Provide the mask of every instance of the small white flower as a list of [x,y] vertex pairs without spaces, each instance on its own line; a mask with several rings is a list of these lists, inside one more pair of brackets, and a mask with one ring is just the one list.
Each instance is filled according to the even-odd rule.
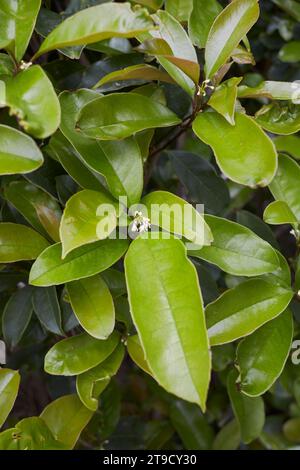
[[131,228],[132,232],[142,233],[143,232],[148,231],[151,227],[150,219],[143,216],[142,213],[143,212],[136,211],[134,215],[134,219],[132,223]]

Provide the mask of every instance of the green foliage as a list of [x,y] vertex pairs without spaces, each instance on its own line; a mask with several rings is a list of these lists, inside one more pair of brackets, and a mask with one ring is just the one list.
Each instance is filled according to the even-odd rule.
[[[300,337],[300,138],[299,34],[300,4],[295,0],[188,0],[80,1],[0,0],[0,173],[1,177],[0,246],[0,336],[7,349],[0,372],[0,450],[117,449],[288,449],[300,443],[300,384],[294,344]],[[31,386],[41,394],[39,402],[32,399]]]

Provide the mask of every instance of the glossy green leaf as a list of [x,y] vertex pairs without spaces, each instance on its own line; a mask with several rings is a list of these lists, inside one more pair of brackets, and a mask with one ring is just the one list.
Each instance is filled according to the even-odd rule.
[[[159,29],[151,31],[151,35],[147,35],[144,39],[150,39],[151,37],[155,39],[162,39],[167,43],[171,50],[173,55],[168,54],[167,59],[160,54],[157,54],[157,60],[173,79],[191,96],[193,96],[195,91],[195,85],[192,81],[197,82],[197,75],[199,75],[199,67],[195,67],[198,63],[196,52],[185,30],[178,21],[174,18],[166,11],[161,10],[153,17]],[[179,59],[182,59],[189,62],[189,69],[195,68],[193,76],[193,80],[186,74],[187,70],[186,64],[183,63],[185,71],[181,70],[182,64]],[[172,57],[177,58],[177,63],[171,63]]]
[[59,243],[51,246],[42,253],[37,259],[33,265],[30,274],[30,283],[37,286],[42,286],[57,285],[84,278],[89,277],[107,269],[120,259],[124,254],[128,247],[128,240],[120,240],[106,239],[78,248],[62,259],[62,245]]
[[275,134],[284,135],[288,135],[296,133],[300,130],[300,105],[289,103],[284,102],[284,103],[275,102],[268,105],[265,105],[256,113],[255,118],[256,122],[264,129]]
[[224,117],[231,125],[235,125],[235,111],[238,86],[242,79],[242,77],[236,78],[234,77],[222,83],[214,92],[212,96],[209,101],[209,105],[216,111]]
[[203,216],[184,200],[173,194],[165,191],[155,191],[144,197],[141,202],[147,208],[147,215],[154,226],[158,226],[169,232],[182,236],[194,243],[198,245],[208,245],[212,243],[213,238],[209,227],[204,220]]
[[193,0],[193,8],[190,15],[188,24],[189,30],[189,35],[192,40],[194,44],[200,48],[204,48],[208,37],[209,32],[213,23],[216,18],[220,13],[222,9],[221,5],[215,0]]
[[138,365],[138,367],[151,376],[152,376],[152,373],[147,363],[143,349],[139,338],[138,335],[132,335],[127,338],[126,346],[127,344],[127,350],[130,357],[133,361],[134,363]]
[[186,449],[191,450],[207,450],[211,449],[214,434],[213,430],[199,409],[193,404],[177,400],[172,403],[170,410],[170,418],[172,423],[180,437]]
[[276,100],[294,100],[300,97],[300,84],[296,82],[292,82],[268,81],[263,81],[257,87],[240,86],[238,89],[238,98],[247,98],[264,97]]
[[291,312],[287,310],[276,318],[264,325],[242,341],[239,345],[237,351],[237,360],[238,369],[240,374],[238,379],[240,390],[245,394],[251,396],[257,396],[261,395],[267,391],[281,374],[289,354],[293,335],[293,320]]
[[291,41],[287,43],[280,49],[279,54],[279,58],[282,62],[289,63],[298,63],[300,59],[300,41],[298,40],[294,40],[296,41]]
[[207,40],[205,52],[206,66],[206,72],[207,78],[212,78],[221,66],[225,64],[234,50],[256,22],[259,16],[259,8],[257,0],[236,0],[228,5],[218,16],[215,20],[210,30]]
[[0,175],[11,174],[28,173],[37,169],[43,164],[43,155],[34,141],[28,136],[17,130],[7,126],[0,125]]
[[7,369],[0,369],[0,427],[3,425],[13,406],[17,396],[19,388],[20,380],[20,376],[18,371]]
[[88,190],[83,190],[73,195],[67,202],[60,225],[60,238],[62,242],[62,257],[65,258],[70,252],[79,247],[108,237],[116,227],[117,223],[118,209],[117,203],[108,195],[103,192]]
[[145,64],[136,65],[130,66],[118,71],[112,72],[102,78],[93,88],[99,88],[103,85],[110,82],[128,80],[143,80],[152,81],[152,80],[165,82],[174,83],[173,79],[169,75],[163,71],[155,67]]
[[63,335],[62,328],[62,323],[60,306],[59,304],[55,287],[51,286],[52,287],[40,288],[35,288],[33,292],[32,303],[33,301],[33,308],[38,318],[43,326],[49,331],[54,334],[59,335]]
[[99,97],[98,93],[88,90],[80,90],[76,93],[63,93],[60,98],[62,109],[62,118],[61,129],[64,135],[71,143],[88,167],[104,176],[110,191],[116,199],[120,196],[127,196],[129,205],[139,201],[143,187],[143,173],[142,160],[139,148],[133,137],[120,141],[101,141],[89,138],[80,133],[75,130],[76,123],[80,112],[83,106]]
[[233,410],[240,427],[242,441],[247,444],[258,438],[262,431],[265,421],[265,416],[264,403],[261,397],[248,397],[239,392],[236,385],[236,381],[238,373],[234,369],[229,374],[227,383],[228,391]]
[[109,383],[111,379],[118,371],[123,360],[125,351],[123,345],[119,344],[112,354],[103,362],[94,368],[78,376],[76,383],[77,392],[83,404],[89,409],[93,411],[97,410],[99,404],[98,399]]
[[50,374],[57,375],[74,376],[85,372],[93,368],[102,362],[112,353],[119,343],[119,334],[115,332],[107,340],[99,340],[90,336],[85,333],[67,338],[55,344],[48,352],[45,357],[45,371]]
[[14,181],[5,188],[5,197],[29,222],[36,230],[41,232],[46,238],[49,234],[54,241],[59,241],[59,226],[62,212],[58,203],[49,193],[26,181]]
[[33,32],[37,15],[41,4],[41,0],[31,0],[29,3],[25,0],[2,0],[0,4],[0,20],[1,24],[0,41],[0,49],[4,48],[8,50],[13,54],[17,61],[21,60],[27,48],[31,36]]
[[278,244],[271,228],[259,217],[251,212],[247,210],[238,210],[236,218],[237,223],[246,227],[253,231],[257,235],[261,238],[268,242],[273,248],[279,248]]
[[165,4],[165,8],[168,13],[174,17],[179,21],[187,21],[190,15],[192,8],[193,4],[193,0],[166,0]]
[[17,290],[9,299],[4,309],[2,319],[2,329],[5,342],[13,349],[20,341],[31,319],[33,310],[32,303],[33,287],[27,286]]
[[102,140],[114,140],[123,139],[143,130],[152,128],[173,126],[180,123],[180,119],[171,111],[156,101],[141,95],[133,93],[116,93],[93,100],[83,107],[80,113],[78,123],[78,127],[86,136]]
[[269,187],[273,195],[276,200],[285,202],[294,215],[299,222],[300,218],[300,185],[299,187],[300,170],[299,165],[292,159],[286,156],[280,155],[278,161],[278,169],[275,177]]
[[100,276],[96,275],[88,278],[72,282],[67,285],[67,289],[73,310],[79,322],[86,331],[92,336],[98,339],[105,339],[112,333],[115,323],[115,311],[112,297],[106,284]]
[[222,116],[215,112],[205,112],[199,114],[193,124],[193,129],[195,133],[202,141],[211,146],[214,151],[218,164],[223,172],[232,180],[238,183],[252,187],[261,186],[266,186],[273,178],[275,174],[277,166],[277,154],[273,143],[252,118],[243,114],[235,113],[235,126],[230,125]]
[[291,156],[298,160],[300,160],[300,138],[294,135],[289,135],[285,136],[279,136],[274,139],[274,142],[278,152],[288,153]]
[[46,424],[52,433],[56,440],[64,444],[69,449],[73,449],[82,431],[86,426],[92,417],[93,413],[84,406],[76,395],[66,395],[52,402],[45,408],[40,416],[41,418]]
[[168,151],[168,155],[179,179],[187,190],[191,201],[204,204],[205,210],[206,212],[219,214],[229,203],[229,192],[225,181],[217,174],[213,165],[199,155],[193,153],[182,151]]
[[128,38],[137,36],[141,32],[147,31],[153,28],[153,23],[146,9],[140,9],[136,11],[132,11],[129,3],[121,4],[115,4],[109,3],[88,8],[77,13],[64,21],[55,28],[44,41],[33,59],[35,59],[41,55],[51,50],[74,45],[89,44],[113,37],[121,37]]
[[253,279],[242,283],[224,293],[215,301],[209,304],[205,310],[209,337],[211,346],[231,342],[239,338],[249,335],[267,322],[278,316],[289,304],[293,296],[292,291],[277,285],[272,284],[262,279]]
[[51,82],[41,67],[36,64],[28,69],[21,72],[6,82],[6,103],[10,108],[10,112],[18,118],[19,124],[23,127],[25,131],[40,139],[46,138],[55,132],[59,126],[61,117],[60,106],[58,99]]
[[274,271],[279,267],[279,261],[275,251],[270,245],[247,228],[234,222],[225,219],[206,215],[205,219],[211,229],[213,236],[213,241],[211,245],[200,250],[191,250],[188,255],[198,257],[216,265],[224,271],[237,276],[255,276]]
[[275,225],[280,224],[297,224],[297,220],[295,216],[285,201],[274,201],[266,207],[263,216],[264,220],[266,223]]
[[5,263],[9,263],[24,260],[31,260],[37,258],[42,251],[48,246],[48,242],[39,234],[30,228],[24,225],[16,224],[6,222],[0,224],[0,262]]
[[[205,409],[207,390],[210,378],[210,360],[206,330],[203,312],[202,300],[195,269],[187,258],[184,246],[179,239],[150,239],[139,237],[131,245],[125,260],[125,270],[131,313],[140,338],[147,362],[155,378],[166,390],[188,401],[196,403]],[[189,322],[182,321],[188,314]],[[151,312],[151,315],[144,315],[145,311]],[[201,369],[197,366],[201,363]]]

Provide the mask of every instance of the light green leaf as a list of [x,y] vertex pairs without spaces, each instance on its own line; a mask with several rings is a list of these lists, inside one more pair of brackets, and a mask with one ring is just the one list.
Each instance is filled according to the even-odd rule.
[[222,83],[214,92],[210,99],[208,104],[215,110],[225,118],[231,125],[235,125],[235,111],[238,86],[242,79],[242,77],[234,77]]
[[8,79],[6,83],[6,105],[10,107],[11,114],[16,115],[19,123],[25,131],[37,138],[42,139],[48,137],[56,131],[60,123],[61,116],[60,105],[58,99],[51,82],[41,67],[36,64],[28,69],[21,72],[12,78]]
[[[196,135],[213,149],[219,166],[224,173],[232,180],[238,183],[252,187],[261,186],[266,186],[273,178],[275,174],[277,166],[277,154],[273,143],[252,118],[244,114],[235,113],[235,126],[230,125],[222,116],[215,112],[199,113],[193,124],[193,129]],[[229,5],[233,5],[237,2],[235,2]]]
[[[131,313],[140,338],[147,362],[154,377],[166,390],[188,401],[196,403],[205,409],[206,396],[210,377],[210,359],[207,336],[203,312],[202,300],[195,268],[187,258],[184,246],[179,239],[147,239],[139,236],[131,245],[125,259],[125,270]],[[189,322],[185,321],[188,315]]]
[[286,156],[280,155],[278,161],[278,169],[275,177],[272,182],[269,186],[271,192],[276,200],[285,202],[292,212],[298,221],[300,221],[300,187],[299,182],[300,174],[300,170],[299,166],[293,159]]
[[29,222],[35,229],[45,236],[50,236],[55,241],[59,241],[59,226],[62,213],[61,209],[57,201],[49,193],[26,181],[15,181],[6,186],[4,193],[6,198]]
[[26,0],[2,0],[0,3],[0,21],[1,25],[0,40],[0,49],[4,48],[8,50],[13,54],[17,61],[21,60],[27,48],[29,41],[34,29],[36,18],[40,8],[41,0],[30,0],[30,3]]
[[153,376],[153,375],[145,358],[145,354],[141,345],[138,335],[132,335],[127,338],[127,344],[126,342],[128,354],[135,364],[145,372],[151,376]]
[[180,22],[187,21],[190,15],[193,5],[193,0],[166,0],[165,4],[165,8],[168,13],[175,18]]
[[115,324],[115,312],[113,300],[110,292],[104,280],[98,275],[73,282],[67,284],[67,289],[73,310],[79,322],[86,331],[92,336],[98,339],[106,339],[113,331]]
[[193,8],[190,16],[188,25],[189,31],[189,35],[195,45],[201,48],[205,47],[209,32],[213,23],[216,18],[220,13],[222,9],[221,5],[215,0],[193,0]]
[[203,216],[184,200],[173,194],[165,191],[155,191],[144,197],[141,202],[147,210],[146,216],[150,218],[151,223],[155,226],[159,226],[170,233],[174,233],[180,236],[182,236],[194,243],[201,246],[211,244],[213,238],[209,227],[204,220]]
[[51,286],[52,287],[40,288],[35,288],[33,292],[32,302],[33,304],[33,308],[38,318],[43,326],[49,331],[54,334],[59,335],[63,335],[62,328],[61,312],[59,304],[55,287]]
[[89,409],[93,411],[97,410],[99,404],[98,399],[109,383],[111,379],[118,371],[123,360],[125,351],[124,346],[120,343],[112,354],[103,362],[94,368],[78,376],[76,382],[77,392],[82,403]]
[[227,343],[250,334],[258,328],[274,318],[284,311],[289,304],[293,296],[293,292],[281,286],[272,284],[263,279],[253,279],[242,283],[224,293],[215,301],[206,306],[205,310],[209,337],[211,345],[215,345]]
[[70,252],[79,247],[108,237],[116,227],[117,223],[117,217],[119,216],[117,203],[110,196],[103,192],[88,190],[83,190],[73,195],[67,202],[60,225],[60,238],[62,242],[62,257],[65,258]]
[[283,62],[288,63],[298,63],[300,59],[300,41],[298,40],[294,40],[296,41],[291,41],[285,44],[280,50],[278,55],[280,60]]
[[30,285],[17,290],[16,292],[12,294],[5,306],[2,318],[2,326],[3,336],[7,345],[13,348],[20,342],[32,316],[33,309],[32,302],[33,289]]
[[251,442],[261,434],[265,421],[265,416],[264,403],[261,397],[248,397],[239,392],[236,385],[236,381],[238,373],[233,369],[228,376],[227,386],[230,399],[235,416],[239,424],[240,428],[242,441],[247,444]]
[[300,84],[296,82],[265,81],[254,87],[250,87],[242,85],[238,89],[238,98],[246,98],[265,97],[276,100],[294,100],[300,97]]
[[280,152],[287,153],[291,156],[298,160],[300,160],[300,138],[294,135],[289,135],[285,136],[279,136],[274,139],[274,141],[277,151]]
[[270,244],[259,237],[249,229],[232,221],[214,216],[206,215],[205,219],[211,229],[213,236],[213,241],[210,247],[204,247],[200,250],[193,250],[189,251],[189,255],[201,258],[220,267],[224,271],[237,276],[255,276],[269,272],[275,271],[279,266],[279,261],[275,251]]
[[50,244],[39,234],[30,228],[24,225],[16,224],[7,222],[0,224],[0,263],[7,263],[25,260],[31,260],[37,258],[42,251]]
[[52,433],[56,440],[64,444],[69,449],[73,449],[82,431],[86,426],[92,417],[93,413],[84,406],[76,395],[66,395],[50,403],[43,411],[40,416],[40,417],[46,424]]
[[80,90],[73,94],[65,92],[61,95],[60,99],[62,110],[62,117],[61,130],[65,136],[71,143],[87,166],[105,177],[109,190],[115,198],[122,196],[127,196],[129,205],[139,202],[143,187],[143,170],[141,154],[138,146],[133,137],[120,141],[100,141],[88,138],[74,129],[79,116],[80,111],[84,105],[97,98],[99,98],[99,94],[90,90]]
[[0,174],[2,175],[24,173],[28,173],[33,171],[40,167],[43,163],[43,155],[34,141],[28,136],[17,130],[7,126],[0,125]]
[[85,372],[93,368],[102,362],[112,353],[119,343],[120,338],[118,333],[114,332],[107,340],[99,340],[90,336],[85,333],[67,338],[55,344],[47,353],[45,357],[45,371],[50,374],[55,375],[74,376]]
[[166,127],[176,125],[182,121],[170,110],[153,99],[133,93],[115,93],[94,100],[83,107],[79,115],[77,126],[86,136],[102,140],[114,140],[123,139],[143,130],[160,127]]
[[280,224],[297,224],[297,220],[294,214],[289,207],[285,201],[274,201],[267,206],[264,212],[263,217],[265,222],[271,224],[275,225]]
[[144,64],[140,64],[127,67],[123,69],[112,72],[102,78],[93,88],[99,88],[105,84],[111,82],[118,81],[131,80],[135,80],[160,81],[174,83],[174,80],[165,72],[157,68],[150,65]]
[[106,239],[78,248],[62,259],[62,245],[59,243],[51,246],[40,255],[32,266],[30,274],[30,283],[37,286],[42,286],[57,285],[84,278],[89,277],[107,269],[120,259],[124,254],[128,247],[128,240],[120,240]]
[[255,118],[256,122],[264,129],[275,134],[284,135],[288,135],[296,133],[300,130],[300,105],[295,104],[287,102],[279,103],[281,102],[275,102],[264,106],[256,113]]
[[13,406],[17,396],[19,388],[20,380],[20,376],[18,371],[7,369],[0,369],[0,427],[3,425]]
[[40,48],[33,58],[34,60],[41,55],[51,50],[76,45],[86,45],[114,37],[118,37],[129,38],[137,36],[139,33],[150,30],[154,25],[148,12],[144,9],[140,9],[133,11],[128,3],[123,4],[115,3],[108,3],[85,9],[68,18],[56,27],[48,36],[42,44]]
[[237,364],[240,375],[238,379],[240,390],[245,394],[251,396],[258,396],[264,394],[273,384],[282,372],[290,351],[291,344],[293,336],[293,318],[291,312],[287,310],[276,318],[264,325],[242,341],[239,345],[237,351]]
[[219,68],[226,63],[232,53],[258,19],[259,15],[259,8],[257,0],[236,0],[228,5],[218,16],[215,20],[210,30],[207,40],[205,52],[206,68],[206,72],[207,78],[212,78]]

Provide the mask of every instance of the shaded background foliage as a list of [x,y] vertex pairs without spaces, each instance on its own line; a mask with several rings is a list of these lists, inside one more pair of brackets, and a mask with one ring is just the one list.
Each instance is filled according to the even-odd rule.
[[[272,388],[264,397],[267,417],[263,433],[248,446],[242,444],[227,392],[226,381],[235,357],[234,345],[230,344],[213,348],[213,372],[206,413],[202,414],[197,406],[175,398],[160,388],[154,380],[135,366],[127,356],[119,372],[102,394],[99,408],[78,441],[77,449],[190,449],[227,448],[276,449],[290,447],[300,442],[300,395],[299,369],[288,360],[284,373]],[[210,148],[195,138],[189,129],[169,143],[170,129],[158,129],[151,147],[152,154],[158,149],[166,150],[152,159],[145,175],[145,192],[155,189],[170,191],[193,203],[203,202],[207,212],[234,220],[249,228],[282,252],[293,268],[299,251],[289,225],[281,225],[272,229],[262,221],[263,211],[273,199],[268,188],[253,189],[220,179],[215,172],[220,173]],[[8,350],[7,367],[20,370],[22,378],[18,399],[3,429],[11,427],[22,418],[39,415],[46,405],[57,398],[75,391],[75,378],[48,375],[44,371],[44,357],[50,347],[59,340],[59,330],[50,335],[41,322],[41,313],[32,314],[32,308],[24,309],[24,297],[18,300],[20,308],[20,341]],[[287,10],[279,6],[287,2],[260,0],[261,16],[248,35],[256,65],[234,64],[226,78],[244,75],[243,84],[254,86],[263,80],[300,81],[299,50],[295,54],[295,62],[282,62],[280,52],[284,46],[292,41],[300,41],[300,12]],[[86,47],[80,56],[80,46],[70,48],[67,52],[70,58],[56,51],[49,52],[38,59],[51,79],[57,92],[93,86],[107,73],[144,62],[144,56],[133,48],[138,44],[131,40],[115,39],[95,47]],[[43,147],[45,162],[40,169],[27,175],[25,180],[44,188],[63,204],[77,191],[77,185],[56,160],[51,157],[51,149],[47,145]],[[61,1],[45,0],[25,58],[29,60],[39,47],[44,36],[62,19],[81,9],[104,2],[79,0]],[[199,275],[205,304],[214,301],[221,292],[240,283],[240,278],[222,272],[219,268],[198,259],[195,264]],[[0,305],[2,311],[19,283],[27,282],[26,264],[21,262],[0,271]],[[190,105],[190,98],[178,85],[162,84],[168,107],[181,117],[187,116]],[[24,177],[1,177],[1,221],[28,223],[7,199],[6,188],[11,180],[25,183]],[[57,291],[62,317],[62,329],[65,335],[72,336],[80,330],[63,288],[59,286]],[[115,303],[118,317],[129,318],[128,302],[125,295],[124,278],[120,275],[116,288],[120,293]],[[112,92],[144,84],[148,81],[136,80],[129,82],[112,82],[103,86],[100,90]],[[241,100],[250,115],[260,107],[256,100]],[[299,330],[300,312],[298,303],[294,300],[291,305],[296,323],[296,337]],[[283,424],[290,418],[299,418],[296,428],[288,431]],[[4,108],[1,112],[1,122],[16,123]],[[184,166],[180,157],[184,154],[189,164]],[[202,52],[198,59],[203,63]]]

